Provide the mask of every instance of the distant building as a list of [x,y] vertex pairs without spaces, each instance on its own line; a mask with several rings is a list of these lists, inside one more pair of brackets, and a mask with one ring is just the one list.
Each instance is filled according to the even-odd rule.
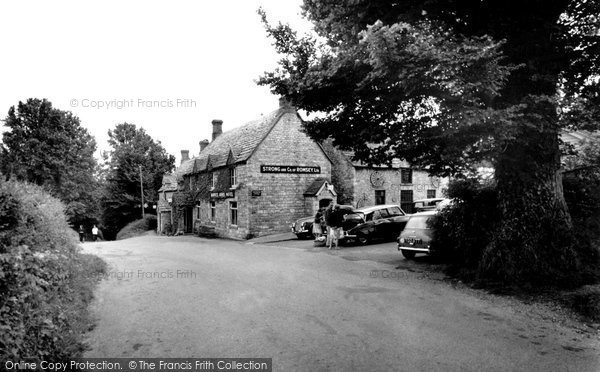
[[412,202],[419,199],[444,197],[448,182],[448,178],[431,177],[426,171],[413,168],[405,161],[394,159],[391,166],[370,166],[360,161],[354,160],[352,152],[338,150],[328,141],[323,144],[324,149],[334,163],[332,171],[332,182],[338,194],[338,201],[343,204],[348,204],[358,208],[371,205],[392,204],[398,204],[406,213],[413,213],[413,207]]

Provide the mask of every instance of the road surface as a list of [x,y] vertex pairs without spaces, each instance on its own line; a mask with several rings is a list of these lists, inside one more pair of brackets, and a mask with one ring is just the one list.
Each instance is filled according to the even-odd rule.
[[[450,282],[424,277],[406,265],[392,244],[329,251],[311,247],[311,242],[295,243],[285,248],[285,242],[262,244],[224,240],[212,240],[189,236],[179,237],[144,236],[115,242],[84,243],[84,251],[99,255],[109,263],[109,271],[97,290],[92,309],[98,325],[89,335],[87,357],[271,357],[276,371],[600,371],[600,345],[598,336],[553,321],[552,317],[540,317],[502,298],[454,286]],[[390,252],[383,252],[380,260],[370,260],[355,252],[382,251],[382,246]]]

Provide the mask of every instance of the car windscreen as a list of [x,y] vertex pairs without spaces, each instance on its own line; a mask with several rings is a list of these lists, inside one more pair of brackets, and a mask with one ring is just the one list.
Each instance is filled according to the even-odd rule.
[[425,229],[429,228],[428,223],[429,219],[430,220],[431,216],[412,216],[407,223],[405,229]]
[[391,207],[387,209],[390,215],[390,217],[403,216],[404,214],[402,210],[398,207]]

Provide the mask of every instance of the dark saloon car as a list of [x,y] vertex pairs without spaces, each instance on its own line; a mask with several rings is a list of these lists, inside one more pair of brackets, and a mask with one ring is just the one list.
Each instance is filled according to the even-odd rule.
[[398,249],[406,259],[413,259],[417,253],[431,254],[430,244],[433,237],[433,231],[430,225],[430,221],[439,211],[426,211],[411,215],[404,229],[400,234],[398,238]]
[[410,217],[397,205],[391,205],[380,205],[360,208],[353,213],[345,216],[343,226],[344,233],[343,240],[348,241],[348,240],[355,241],[361,244],[365,244],[373,240],[395,240],[403,229]]
[[292,232],[300,239],[313,239],[313,234],[312,232],[314,220],[314,216],[309,217],[304,217],[297,220],[291,225]]

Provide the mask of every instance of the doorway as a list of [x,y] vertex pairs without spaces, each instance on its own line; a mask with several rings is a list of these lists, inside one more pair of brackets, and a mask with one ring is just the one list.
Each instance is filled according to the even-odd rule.
[[187,233],[192,233],[193,225],[193,208],[191,207],[186,207],[184,210],[184,232]]

